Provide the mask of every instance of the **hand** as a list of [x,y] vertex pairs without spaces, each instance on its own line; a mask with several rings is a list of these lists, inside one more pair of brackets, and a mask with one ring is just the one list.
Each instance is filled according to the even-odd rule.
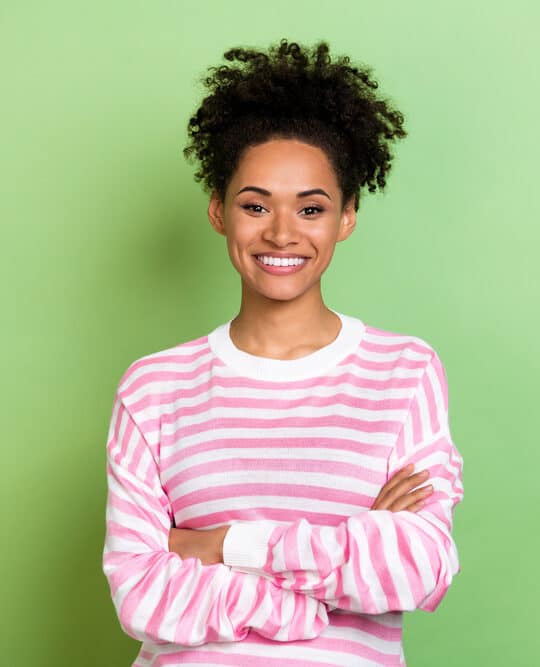
[[200,529],[181,529],[171,527],[169,535],[169,551],[177,553],[182,559],[193,558],[199,558],[203,565],[211,565],[223,562],[223,554],[222,550],[224,537],[230,526],[226,525],[213,529],[206,530]]
[[422,508],[425,504],[425,500],[433,491],[432,486],[422,487],[413,491],[411,490],[429,478],[429,471],[425,470],[411,475],[414,469],[412,462],[396,473],[393,477],[388,480],[379,493],[370,510],[389,510],[393,512],[404,510],[415,512]]

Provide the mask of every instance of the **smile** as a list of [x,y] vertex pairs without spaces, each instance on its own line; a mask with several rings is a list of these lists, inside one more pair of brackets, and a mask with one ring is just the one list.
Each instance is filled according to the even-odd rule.
[[261,255],[255,255],[254,257],[257,264],[259,266],[266,272],[277,275],[289,274],[299,271],[307,263],[308,259],[303,257],[285,258],[280,258]]
[[258,261],[262,262],[266,265],[282,266],[286,266],[297,265],[305,262],[306,258],[302,257],[297,257],[281,258],[272,256],[258,255],[256,257]]

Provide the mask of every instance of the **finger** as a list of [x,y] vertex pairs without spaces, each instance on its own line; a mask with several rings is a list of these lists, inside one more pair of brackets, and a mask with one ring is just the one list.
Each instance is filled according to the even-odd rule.
[[411,512],[416,512],[423,508],[426,504],[426,501],[422,500],[421,500],[407,508],[406,509]]
[[381,488],[377,497],[378,499],[382,499],[387,493],[404,480],[413,472],[414,468],[414,464],[411,463],[406,466],[400,470],[388,480],[386,482]]
[[401,496],[404,495],[427,480],[429,476],[429,471],[425,470],[414,474],[407,478],[398,480],[393,486],[385,486],[382,488],[378,498],[387,505],[392,503]]
[[393,510],[396,503],[400,503],[400,508],[403,503],[409,504],[417,497],[413,494],[418,493],[420,496],[423,492],[422,489],[426,489],[428,487],[421,487],[421,489],[411,490],[411,488],[419,485],[420,481],[426,481],[411,478],[393,489],[383,497],[378,497],[372,509],[388,509]]
[[429,485],[416,490],[400,497],[387,508],[391,511],[395,511],[410,510],[410,507],[416,503],[421,501],[425,501],[427,497],[433,493],[433,487]]

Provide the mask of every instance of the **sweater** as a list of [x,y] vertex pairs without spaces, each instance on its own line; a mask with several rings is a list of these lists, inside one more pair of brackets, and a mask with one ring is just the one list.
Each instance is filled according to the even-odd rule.
[[[132,667],[224,665],[244,667],[368,667],[405,665],[402,637],[403,611],[435,611],[460,567],[452,532],[454,506],[463,499],[462,460],[449,431],[447,382],[444,367],[433,347],[421,338],[383,330],[336,311],[342,327],[333,342],[304,357],[284,360],[255,356],[237,348],[230,337],[230,320],[209,334],[139,358],[122,374],[114,399],[106,449],[107,499],[103,569],[122,631],[142,643]],[[433,492],[419,512],[370,509],[383,484],[410,461],[418,471],[428,469]],[[167,549],[170,527],[207,529],[230,524],[223,545],[223,563],[203,566],[199,558],[185,558]]]

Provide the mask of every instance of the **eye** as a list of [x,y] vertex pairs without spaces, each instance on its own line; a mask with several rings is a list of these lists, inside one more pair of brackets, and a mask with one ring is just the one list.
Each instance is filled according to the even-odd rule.
[[311,217],[316,214],[323,212],[324,210],[323,208],[316,206],[306,206],[308,207],[304,207],[303,211],[305,211],[307,216]]
[[[261,205],[257,204],[245,204],[240,207],[246,210],[250,210],[254,212],[255,213],[262,213],[263,209],[265,208]],[[259,210],[254,210],[256,209],[261,209]]]

